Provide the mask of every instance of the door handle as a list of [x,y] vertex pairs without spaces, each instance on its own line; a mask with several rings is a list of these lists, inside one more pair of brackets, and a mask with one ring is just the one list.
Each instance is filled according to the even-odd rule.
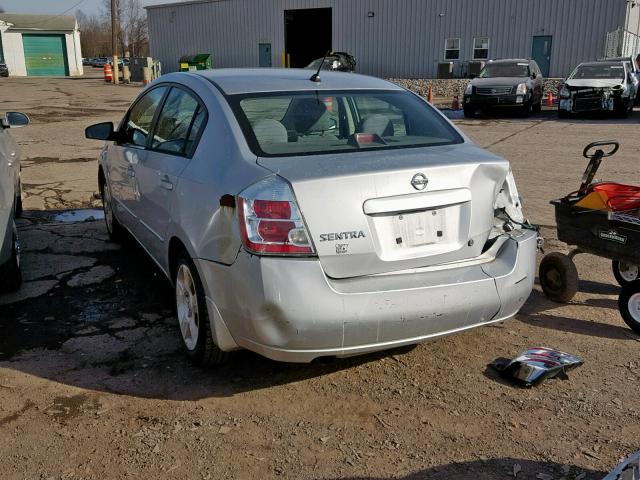
[[161,187],[165,189],[170,191],[173,190],[174,186],[167,175],[163,175],[165,176],[161,177],[160,182]]

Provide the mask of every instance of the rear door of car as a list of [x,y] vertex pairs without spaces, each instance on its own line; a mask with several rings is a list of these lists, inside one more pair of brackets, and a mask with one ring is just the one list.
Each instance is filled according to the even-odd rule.
[[147,153],[146,148],[156,113],[168,89],[166,86],[160,86],[146,92],[136,101],[127,114],[121,126],[119,134],[120,139],[108,148],[107,171],[115,210],[119,221],[128,228],[142,241],[139,235],[140,230],[138,224],[140,193],[139,185],[136,176],[135,167],[145,160]]
[[174,217],[175,196],[179,194],[178,189],[179,176],[188,164],[195,151],[201,133],[207,121],[207,111],[203,103],[193,92],[182,86],[173,85],[166,97],[155,122],[153,132],[148,145],[148,153],[143,160],[134,166],[134,170],[140,194],[139,215],[141,240],[156,259],[161,263],[164,256],[167,230]]

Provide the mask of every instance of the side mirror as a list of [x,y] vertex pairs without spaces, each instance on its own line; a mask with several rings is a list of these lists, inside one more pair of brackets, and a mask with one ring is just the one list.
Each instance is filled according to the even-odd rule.
[[19,112],[7,112],[2,120],[2,128],[17,128],[22,127],[28,125],[30,121],[27,115]]
[[102,140],[108,141],[109,140],[114,140],[115,138],[114,126],[112,122],[105,122],[96,124],[90,126],[85,129],[85,137],[89,139]]
[[476,74],[474,73],[470,73],[472,74],[469,74],[468,78],[472,80],[476,78]]
[[531,74],[531,78],[535,80],[537,78],[537,74],[536,72],[532,72]]

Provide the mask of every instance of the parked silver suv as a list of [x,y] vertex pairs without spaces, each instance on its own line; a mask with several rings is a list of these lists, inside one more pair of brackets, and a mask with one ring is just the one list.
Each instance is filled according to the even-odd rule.
[[313,81],[309,70],[223,69],[165,75],[141,93],[116,130],[110,122],[87,127],[87,137],[108,140],[100,156],[99,180],[109,233],[115,239],[126,229],[140,242],[175,286],[177,316],[185,349],[197,364],[221,362],[226,352],[242,347],[281,361],[307,362],[321,356],[347,356],[410,344],[512,317],[530,295],[535,275],[536,233],[528,228],[508,162],[473,144],[442,115],[421,98],[387,81],[349,73],[323,72]]

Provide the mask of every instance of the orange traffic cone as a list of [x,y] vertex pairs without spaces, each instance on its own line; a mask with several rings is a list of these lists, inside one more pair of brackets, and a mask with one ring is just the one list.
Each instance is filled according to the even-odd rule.
[[552,107],[553,105],[553,95],[551,91],[549,89],[547,99],[547,106]]
[[427,99],[429,103],[433,104],[433,93],[432,84],[429,84],[428,93]]
[[460,109],[460,105],[459,96],[457,95],[453,97],[451,108],[452,110],[456,110]]

